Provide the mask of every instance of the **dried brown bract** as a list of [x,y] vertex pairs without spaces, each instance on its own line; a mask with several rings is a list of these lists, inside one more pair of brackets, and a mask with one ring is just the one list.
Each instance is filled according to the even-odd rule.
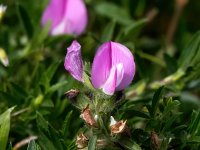
[[90,110],[89,105],[82,111],[81,117],[87,124],[93,127],[99,128],[98,127],[98,125],[92,114]]
[[78,135],[77,134],[76,143],[78,149],[82,149],[86,147],[87,147],[88,143],[88,138],[82,133]]

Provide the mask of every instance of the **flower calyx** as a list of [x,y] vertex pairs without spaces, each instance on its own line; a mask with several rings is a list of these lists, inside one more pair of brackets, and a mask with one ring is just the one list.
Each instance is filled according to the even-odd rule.
[[94,117],[93,116],[89,107],[89,105],[86,105],[88,106],[84,109],[83,110],[80,116],[89,126],[98,128],[99,127]]
[[116,121],[111,115],[111,124],[110,122],[111,135],[115,134],[119,134],[125,132],[128,128],[126,124],[127,120],[123,121],[125,120]]
[[78,149],[82,149],[86,147],[87,147],[89,139],[88,141],[88,138],[82,133],[80,134],[78,134],[76,138],[76,145]]

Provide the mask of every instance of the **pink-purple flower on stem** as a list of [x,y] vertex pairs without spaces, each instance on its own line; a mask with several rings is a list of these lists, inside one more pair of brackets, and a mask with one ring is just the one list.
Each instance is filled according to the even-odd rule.
[[113,95],[115,91],[119,91],[125,89],[132,81],[135,74],[135,64],[133,56],[129,49],[123,45],[122,44],[110,41],[105,43],[99,47],[95,56],[92,66],[92,83],[95,88],[99,88],[103,89],[103,92],[109,95]]
[[45,26],[47,22],[51,21],[50,33],[51,35],[68,34],[80,35],[85,29],[87,24],[88,18],[87,14],[87,10],[85,4],[83,0],[50,0],[50,2],[46,9],[45,10],[42,17],[42,25]]
[[81,45],[75,40],[74,40],[71,45],[67,48],[67,53],[65,59],[64,66],[67,71],[77,80],[81,82],[83,82],[83,63],[81,53]]
[[[95,56],[92,66],[91,78],[93,86],[98,89],[102,89],[105,94],[109,95],[113,95],[115,91],[119,91],[125,89],[132,81],[135,74],[135,70],[136,70],[134,59],[132,54],[128,48],[123,45],[122,44],[110,41],[103,44],[99,47]],[[82,82],[83,82],[83,64],[80,49],[81,51],[81,47],[80,45],[77,41],[73,41],[73,42],[69,48],[67,54],[65,58],[65,69],[69,71],[74,78]]]

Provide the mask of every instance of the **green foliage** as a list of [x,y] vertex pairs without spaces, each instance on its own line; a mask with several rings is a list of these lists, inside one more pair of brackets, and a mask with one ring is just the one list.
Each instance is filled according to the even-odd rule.
[[2,114],[0,116],[0,146],[2,150],[5,150],[6,148],[7,143],[10,130],[10,125],[11,113],[14,108],[15,107],[13,107],[9,109]]
[[96,146],[97,136],[95,135],[91,137],[88,144],[88,149],[91,150],[95,150]]
[[[9,60],[9,67],[4,66],[1,62],[4,54],[0,54],[0,149],[7,150],[15,149],[16,145],[32,136],[38,137],[20,146],[19,150],[72,150],[77,149],[77,136],[83,133],[86,137],[86,149],[92,150],[105,145],[103,149],[149,150],[158,149],[164,150],[169,149],[187,149],[196,150],[200,149],[200,34],[198,17],[200,6],[198,2],[190,1],[183,10],[171,43],[166,42],[170,21],[176,10],[175,1],[155,1],[151,2],[146,0],[135,1],[131,0],[94,0],[86,0],[89,17],[89,22],[86,31],[78,37],[64,35],[51,37],[49,33],[50,21],[45,27],[41,27],[41,17],[44,10],[49,1],[45,0],[26,1],[22,0],[1,0],[2,4],[7,5],[7,9],[3,17],[0,21],[0,45]],[[113,96],[108,96],[93,87],[91,83],[91,65],[96,50],[100,44],[110,40],[119,42],[125,45],[133,52],[136,65],[136,74],[132,84],[122,92],[118,92]],[[85,61],[84,66],[84,84],[75,81],[65,70],[63,65],[66,49],[75,37],[82,45],[82,54]],[[112,135],[110,124],[110,115],[118,121],[126,121],[126,132]],[[96,118],[98,127],[91,127],[79,116],[88,105],[92,115]],[[74,88],[80,93],[73,99],[67,98],[64,93]],[[156,9],[158,14],[153,14]]]
[[30,143],[28,145],[27,150],[41,150],[41,148],[39,147],[40,146],[36,144],[35,141],[30,141]]

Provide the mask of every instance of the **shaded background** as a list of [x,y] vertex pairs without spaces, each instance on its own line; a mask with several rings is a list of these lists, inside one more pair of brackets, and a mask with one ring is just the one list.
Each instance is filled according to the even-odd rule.
[[[80,37],[76,37],[66,35],[53,37],[49,36],[47,31],[41,28],[40,20],[44,9],[49,2],[46,0],[36,0],[32,1],[18,0],[0,0],[2,4],[7,5],[7,9],[4,17],[0,25],[0,47],[6,51],[11,65],[5,67],[0,63],[0,113],[12,106],[16,105],[12,118],[10,136],[9,140],[14,145],[23,139],[34,135],[39,136],[38,143],[43,149],[57,146],[50,137],[46,138],[45,133],[41,133],[39,129],[41,116],[50,122],[51,126],[55,128],[55,136],[61,129],[66,130],[60,139],[69,149],[74,147],[74,138],[77,132],[84,123],[79,117],[79,113],[77,109],[73,107],[65,97],[63,93],[72,88],[80,88],[82,85],[76,81],[64,70],[63,61],[66,53],[66,49],[74,38],[75,38],[82,44],[82,53],[84,60],[92,63],[93,58],[96,50],[101,43],[110,40],[117,41],[127,46],[133,52],[137,66],[137,71],[131,87],[125,91],[129,100],[119,111],[116,115],[118,119],[124,118],[128,119],[129,125],[135,129],[138,127],[144,129],[144,124],[143,119],[137,118],[137,114],[133,110],[142,110],[144,105],[149,103],[155,89],[149,86],[155,81],[160,81],[169,75],[175,73],[180,68],[182,53],[195,33],[199,30],[200,24],[199,16],[200,12],[200,2],[196,0],[124,0],[85,0],[88,9],[89,21],[86,31]],[[181,106],[177,109],[184,114],[173,125],[186,124],[190,121],[191,115],[193,109],[198,109],[200,104],[199,89],[200,85],[199,68],[193,69],[187,67],[184,77],[179,80],[173,82],[167,87],[169,91],[167,94],[181,101]],[[142,83],[145,83],[145,88],[141,90]],[[140,141],[144,148],[145,144]],[[138,122],[142,124],[138,126]],[[63,129],[65,125],[67,129]],[[26,149],[25,145],[22,149]],[[138,131],[133,130],[133,133]],[[64,119],[66,121],[63,125]]]

